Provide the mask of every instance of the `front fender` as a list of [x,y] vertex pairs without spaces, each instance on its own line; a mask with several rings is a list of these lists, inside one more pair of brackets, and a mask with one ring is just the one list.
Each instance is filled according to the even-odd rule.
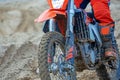
[[66,17],[66,11],[65,10],[57,9],[49,9],[45,11],[36,19],[35,18],[35,22],[42,22],[55,17],[57,16],[57,14],[65,15]]

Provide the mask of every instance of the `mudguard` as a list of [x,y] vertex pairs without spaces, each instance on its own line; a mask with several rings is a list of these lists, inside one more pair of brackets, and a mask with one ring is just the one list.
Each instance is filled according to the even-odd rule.
[[48,20],[57,16],[57,14],[65,15],[66,17],[66,10],[56,9],[49,9],[45,11],[36,19],[35,18],[35,22],[42,22]]

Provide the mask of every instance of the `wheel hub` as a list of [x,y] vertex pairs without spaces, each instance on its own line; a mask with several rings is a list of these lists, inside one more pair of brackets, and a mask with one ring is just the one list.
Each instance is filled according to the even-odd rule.
[[50,66],[50,67],[49,71],[55,75],[55,73],[56,75],[58,71],[58,67],[57,63],[52,63]]

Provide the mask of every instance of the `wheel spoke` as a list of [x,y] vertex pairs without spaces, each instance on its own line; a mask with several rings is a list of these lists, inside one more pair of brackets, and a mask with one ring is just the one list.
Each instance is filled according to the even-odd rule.
[[[52,55],[53,61],[54,64],[55,62],[58,66],[59,61],[59,57],[64,54],[63,51],[62,49],[61,51],[61,45],[57,42],[56,41],[53,45],[52,47],[51,45],[51,51],[55,52],[53,54],[55,55]],[[51,79],[52,79],[55,80],[53,79],[58,80],[65,80],[64,75],[60,74],[58,69],[57,74],[54,75],[53,73],[50,73]],[[64,56],[62,60],[64,61]]]

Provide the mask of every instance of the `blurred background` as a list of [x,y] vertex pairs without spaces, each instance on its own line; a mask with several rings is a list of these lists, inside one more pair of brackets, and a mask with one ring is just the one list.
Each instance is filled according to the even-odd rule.
[[[38,23],[36,24],[34,23],[34,19],[38,17],[40,13],[42,13],[45,9],[49,8],[47,4],[47,1],[45,0],[0,0],[0,35],[13,34],[17,32],[34,32],[41,31],[41,26],[40,22],[38,25]],[[118,0],[110,0],[112,1],[111,5],[111,9],[112,15],[115,21],[116,20],[120,18],[119,14],[120,10],[120,6],[119,5],[120,1]]]
[[42,12],[47,8],[48,8],[46,0],[0,0],[0,35],[13,34],[17,32],[36,32],[41,30],[41,26],[40,24],[36,24],[34,23],[34,19],[38,17],[41,12]]
[[[39,76],[38,75],[38,66],[37,61],[38,63],[37,56],[39,45],[40,40],[43,34],[42,29],[42,23],[34,23],[34,19],[38,17],[45,9],[49,8],[49,6],[47,4],[47,0],[0,0],[0,80],[40,80]],[[110,4],[111,12],[112,16],[116,23],[115,34],[119,47],[120,50],[120,0],[111,0],[111,6]],[[91,71],[85,70],[81,73],[79,73],[77,74],[78,80],[98,80],[95,71]],[[89,5],[87,9],[89,12],[90,7]]]

